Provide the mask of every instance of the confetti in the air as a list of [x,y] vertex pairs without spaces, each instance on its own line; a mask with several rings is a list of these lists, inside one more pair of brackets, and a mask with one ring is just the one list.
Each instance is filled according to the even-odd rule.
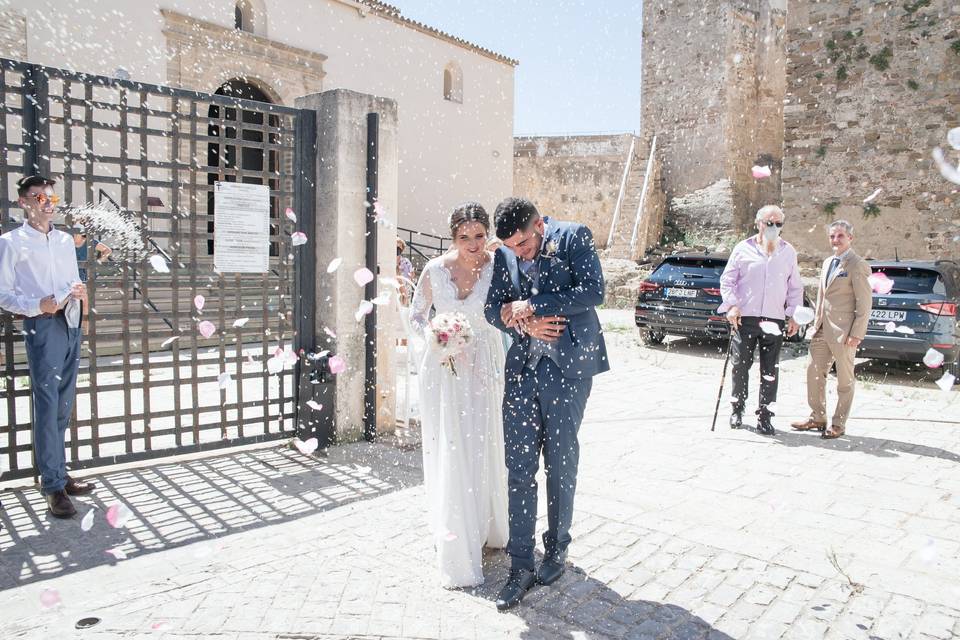
[[370,269],[363,267],[354,272],[354,279],[358,286],[362,287],[371,282],[374,278],[374,276]]
[[388,291],[384,291],[370,301],[375,305],[381,306],[389,304],[391,297],[391,293]]
[[339,268],[342,263],[342,258],[339,257],[335,258],[328,264],[327,271],[328,274],[334,273]]
[[895,332],[900,333],[906,335],[912,335],[915,333],[913,329],[909,327],[905,326],[898,326],[895,328]]
[[164,348],[171,344],[180,338],[179,334],[178,336],[173,336],[169,338],[168,338],[161,343],[161,348]]
[[123,527],[132,515],[131,510],[124,504],[119,502],[115,502],[107,509],[106,518],[107,522],[114,528],[119,528]]
[[933,158],[938,169],[943,178],[955,184],[960,185],[960,169],[954,166],[946,159],[942,150],[938,147],[932,151]]
[[267,370],[270,375],[276,375],[283,371],[284,367],[284,358],[282,354],[276,355],[267,360]]
[[225,372],[221,372],[218,377],[218,385],[220,389],[226,389],[232,381],[231,373]]
[[761,330],[765,333],[772,335],[778,336],[782,334],[780,327],[776,322],[768,321],[761,321],[759,324]]
[[762,179],[767,178],[771,176],[771,171],[770,167],[766,166],[759,166],[752,166],[752,174],[753,178],[758,179]]
[[291,236],[291,241],[293,246],[300,246],[306,244],[308,240],[306,233],[297,231],[299,232],[294,232]]
[[893,333],[895,332],[897,327],[896,326],[895,322],[888,322],[884,325],[884,329],[886,333]]
[[250,318],[241,318],[234,321],[232,326],[234,327],[232,328],[241,328],[245,326],[248,322]]
[[90,509],[84,516],[81,521],[80,526],[81,530],[85,532],[89,531],[93,527],[94,521],[94,509]]
[[59,592],[55,589],[44,589],[40,595],[40,603],[42,607],[47,609],[55,607],[61,604],[61,598]]
[[804,306],[800,306],[795,309],[793,316],[793,320],[799,325],[807,325],[813,322],[815,318],[815,313],[813,309]]
[[217,331],[216,326],[212,322],[208,321],[203,321],[199,323],[198,328],[199,333],[205,338],[209,338]]
[[875,191],[865,198],[864,197],[863,203],[866,204],[871,202],[884,190],[881,188],[877,188]]
[[949,145],[955,150],[960,150],[960,127],[956,127],[949,130],[947,136],[947,140]]
[[194,299],[194,305],[198,311],[202,311],[204,307],[205,303],[205,296],[197,294]]
[[328,366],[332,374],[337,374],[341,373],[346,370],[346,363],[341,356],[333,355],[335,356],[331,356],[328,362]]
[[150,257],[149,261],[154,270],[158,273],[168,273],[170,272],[169,268],[165,259],[161,254],[155,254]]
[[923,358],[923,363],[929,368],[933,369],[941,367],[944,361],[944,354],[936,349],[931,348],[928,349]]
[[288,219],[295,223],[297,222],[297,218],[296,214],[293,209],[289,207],[285,209],[285,214]]
[[336,339],[337,337],[336,333],[328,327],[324,326],[323,331],[331,338]]
[[318,411],[322,410],[323,405],[311,399],[306,402],[306,405],[312,409],[316,411]]
[[365,316],[371,313],[374,307],[373,303],[367,300],[363,300],[359,305],[357,310],[355,314],[355,318],[358,323]]
[[312,437],[304,441],[297,438],[292,441],[294,445],[303,455],[311,455],[318,449],[318,439]]

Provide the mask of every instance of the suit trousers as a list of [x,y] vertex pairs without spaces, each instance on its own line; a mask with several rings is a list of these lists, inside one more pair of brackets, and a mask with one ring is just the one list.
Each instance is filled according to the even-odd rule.
[[[761,376],[760,387],[760,396],[758,414],[772,415],[767,407],[776,401],[778,388],[779,372],[779,359],[783,338],[782,332],[785,321],[748,316],[741,318],[741,325],[738,331],[733,334],[731,347],[732,375],[732,391],[734,410],[742,411],[745,407],[749,385],[749,372],[752,365],[755,351],[759,346],[760,372]],[[774,335],[763,332],[759,325],[762,320],[777,323],[781,330],[781,335]]]
[[28,318],[24,320],[25,340],[32,394],[33,414],[32,434],[35,460],[40,473],[42,493],[47,496],[63,489],[67,481],[64,439],[74,405],[80,350],[80,328],[68,328],[65,316],[60,314],[50,318]]
[[509,538],[507,549],[513,568],[534,569],[535,532],[537,517],[537,475],[541,451],[544,459],[546,482],[548,528],[543,537],[545,554],[564,554],[571,540],[569,532],[572,520],[579,456],[578,432],[592,386],[592,378],[580,379],[564,378],[559,367],[550,358],[542,357],[534,369],[525,366],[520,373],[507,377],[503,405],[506,465],[508,470]]
[[811,418],[819,422],[826,422],[826,379],[832,364],[836,361],[838,384],[837,388],[838,400],[832,422],[833,426],[844,428],[851,409],[855,388],[855,378],[854,369],[856,348],[848,346],[844,342],[837,342],[826,339],[822,329],[811,338],[809,349],[811,359],[807,369],[807,383],[808,403],[811,410]]

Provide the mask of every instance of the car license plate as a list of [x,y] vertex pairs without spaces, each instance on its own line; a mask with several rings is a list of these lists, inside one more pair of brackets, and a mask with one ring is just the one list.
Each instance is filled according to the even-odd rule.
[[884,309],[872,309],[870,319],[876,321],[903,321],[906,317],[906,311]]
[[697,289],[672,288],[666,288],[666,296],[671,297],[694,298],[697,294]]

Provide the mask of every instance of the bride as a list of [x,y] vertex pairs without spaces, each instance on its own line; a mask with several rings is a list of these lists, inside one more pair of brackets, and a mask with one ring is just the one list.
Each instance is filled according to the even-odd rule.
[[[482,205],[469,202],[456,208],[449,219],[453,250],[428,262],[422,273],[412,301],[411,324],[427,343],[418,377],[423,446],[424,477],[429,511],[429,522],[437,551],[441,585],[450,588],[475,586],[483,583],[482,547],[502,548],[507,542],[507,489],[501,409],[503,393],[504,352],[499,332],[484,320],[484,306],[493,271],[493,255],[484,250],[491,222]],[[456,356],[456,373],[442,364],[430,327],[430,307],[438,314],[453,312],[465,314],[474,335],[463,352]]]

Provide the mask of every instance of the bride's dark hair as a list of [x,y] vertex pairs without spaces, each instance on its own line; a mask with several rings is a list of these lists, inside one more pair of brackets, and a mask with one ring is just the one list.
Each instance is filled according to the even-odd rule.
[[490,220],[487,213],[481,204],[474,202],[467,202],[456,207],[451,214],[449,220],[449,224],[451,236],[455,238],[457,230],[461,225],[471,222],[479,222],[488,233],[490,229]]

